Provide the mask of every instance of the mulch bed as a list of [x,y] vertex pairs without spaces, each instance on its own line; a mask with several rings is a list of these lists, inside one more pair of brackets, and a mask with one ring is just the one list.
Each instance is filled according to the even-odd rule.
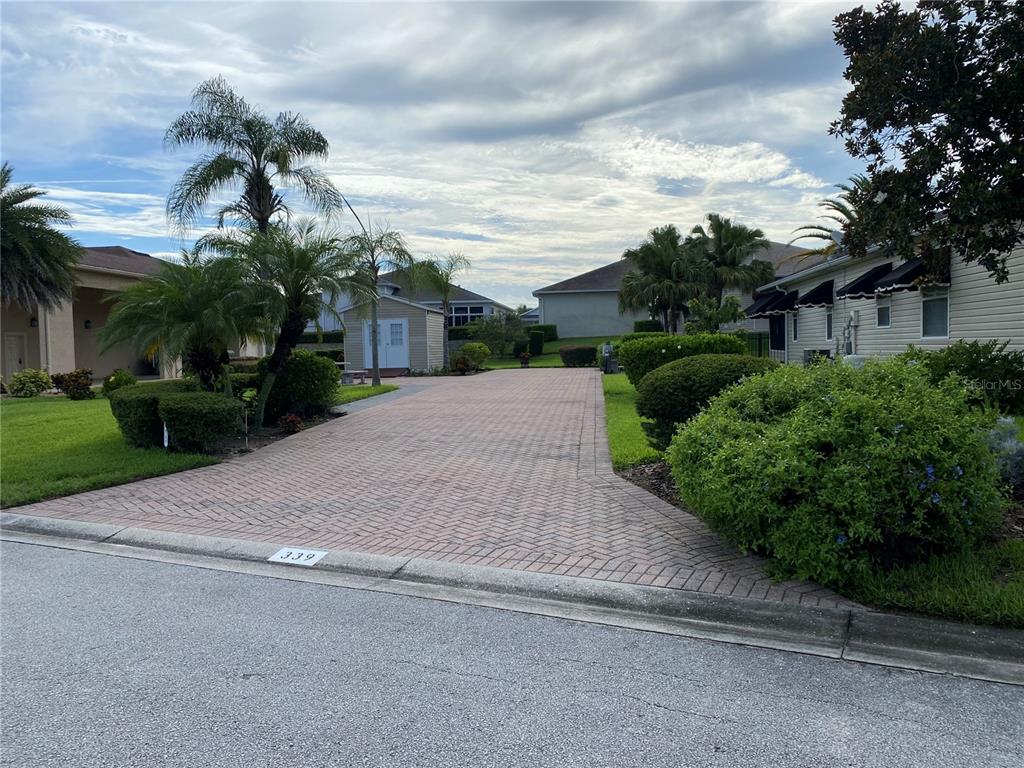
[[[210,455],[225,459],[247,454],[272,444],[294,433],[281,427],[273,426],[256,433],[250,434],[247,449],[244,436],[238,436],[220,441],[209,451]],[[304,425],[303,429],[307,429],[332,420],[340,416],[332,414],[327,414],[319,417],[311,417],[303,420]]]

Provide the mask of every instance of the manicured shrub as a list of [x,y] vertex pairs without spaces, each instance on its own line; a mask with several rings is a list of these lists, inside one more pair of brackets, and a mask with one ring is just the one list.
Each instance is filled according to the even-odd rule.
[[658,337],[670,337],[671,334],[661,331],[653,331],[651,332],[635,332],[622,335],[615,344],[616,351],[623,343],[625,343],[636,339]]
[[744,354],[747,350],[746,344],[735,336],[723,334],[699,333],[685,336],[660,336],[636,339],[620,344],[616,350],[617,361],[624,370],[631,383],[636,387],[647,373],[673,360],[700,354]]
[[261,382],[261,378],[259,374],[255,373],[231,373],[229,377],[232,389],[232,394],[237,397],[241,395],[246,389],[259,389]]
[[471,338],[471,328],[467,325],[462,326],[448,327],[448,338],[450,341],[455,340],[467,340]]
[[111,393],[125,386],[130,386],[138,383],[137,378],[130,372],[124,369],[117,369],[104,378],[102,385],[102,392],[105,397],[109,397]]
[[175,394],[165,394],[159,398],[158,415],[167,427],[171,448],[187,452],[204,452],[216,441],[233,434],[240,428],[242,412],[240,403],[235,399],[215,392],[186,392]]
[[593,346],[564,346],[559,349],[559,354],[565,367],[587,367],[595,365],[597,360],[597,348]]
[[668,457],[681,498],[727,540],[740,547],[772,556],[776,573],[838,586],[853,584],[877,569],[912,564],[935,554],[974,546],[998,526],[1004,505],[995,457],[984,441],[995,415],[969,408],[965,388],[953,378],[933,386],[925,369],[898,360],[870,361],[859,371],[847,365],[786,366],[746,381],[720,395],[703,412],[682,426],[670,445]]
[[123,387],[110,394],[109,400],[112,413],[126,441],[132,445],[139,447],[163,446],[163,422],[159,414],[159,399],[167,395],[196,391],[199,385],[191,379],[130,385]]
[[344,362],[344,349],[338,349],[336,350],[313,350],[314,354],[329,359],[333,362]]
[[[287,361],[275,380],[266,405],[265,423],[274,424],[284,413],[295,413],[303,417],[320,414],[333,404],[339,381],[338,367],[330,360],[305,350],[297,349]],[[261,382],[266,373],[269,358],[262,358],[257,367]]]
[[479,370],[484,363],[491,355],[491,351],[485,344],[477,342],[471,342],[466,344],[461,348],[460,353],[462,356],[466,357],[472,370]]
[[538,330],[544,332],[544,340],[545,342],[558,340],[557,327],[555,324],[535,324],[528,327],[530,331]]
[[80,368],[67,373],[53,374],[52,380],[55,387],[62,392],[71,400],[83,400],[95,398],[96,394],[92,387],[92,369]]
[[53,388],[53,383],[48,373],[44,370],[25,368],[13,374],[8,385],[9,393],[15,397],[33,397]]
[[696,415],[715,396],[741,379],[777,368],[779,364],[771,360],[744,355],[720,354],[707,354],[678,359],[658,368],[645,376],[637,389],[636,409],[641,416],[651,420],[642,424],[652,447],[662,451],[667,448],[678,426]]
[[984,342],[960,340],[944,349],[930,350],[912,347],[903,355],[906,359],[913,360],[925,366],[934,383],[952,374],[960,376],[967,386],[969,396],[973,402],[993,405],[1009,413],[1024,414],[1024,351],[1005,351],[1009,342],[994,340]]
[[534,328],[529,331],[529,342],[528,351],[532,357],[542,355],[544,351],[545,335],[545,331]]
[[278,426],[283,429],[289,434],[296,434],[304,429],[305,426],[303,420],[297,415],[293,413],[289,413],[282,416],[278,421]]
[[529,353],[529,340],[526,338],[516,340],[513,345],[513,357],[519,358],[525,352]]
[[640,320],[634,322],[634,333],[655,332],[661,332],[665,330],[660,320],[652,319]]
[[230,366],[233,373],[257,373],[258,371],[259,359],[238,359],[230,362]]

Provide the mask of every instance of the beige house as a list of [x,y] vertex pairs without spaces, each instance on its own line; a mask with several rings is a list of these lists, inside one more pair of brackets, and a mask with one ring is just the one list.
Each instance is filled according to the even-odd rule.
[[[396,295],[384,293],[380,298],[378,309],[378,356],[382,375],[391,376],[403,375],[411,370],[426,371],[443,366],[444,315],[441,310],[411,301]],[[344,356],[349,368],[372,369],[372,353],[370,308],[369,301],[341,308],[340,312],[345,330],[344,341]]]
[[154,257],[119,246],[85,248],[76,270],[77,284],[73,301],[54,309],[28,311],[15,305],[2,309],[0,329],[3,339],[3,352],[0,370],[6,381],[15,372],[24,368],[41,368],[53,373],[63,373],[79,368],[91,368],[95,379],[102,378],[119,367],[139,375],[178,375],[175,361],[166,362],[162,371],[139,357],[128,345],[120,345],[100,355],[97,335],[106,323],[111,307],[110,297],[146,276],[157,273],[162,262]]
[[1009,280],[998,285],[984,267],[952,257],[947,280],[929,282],[921,259],[902,261],[876,253],[857,259],[841,255],[773,281],[758,290],[756,300],[745,309],[749,319],[768,322],[770,356],[780,361],[802,363],[815,354],[832,355],[887,356],[905,351],[909,345],[927,348],[944,347],[960,339],[984,341],[992,339],[1009,342],[1009,349],[1024,349],[1024,247],[1009,255]]

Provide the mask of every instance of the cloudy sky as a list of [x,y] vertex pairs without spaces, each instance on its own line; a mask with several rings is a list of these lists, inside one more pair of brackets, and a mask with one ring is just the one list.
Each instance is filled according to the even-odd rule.
[[475,265],[461,283],[505,303],[535,303],[531,290],[614,260],[653,227],[671,222],[687,230],[712,210],[762,228],[773,239],[787,241],[794,228],[813,219],[819,199],[860,168],[826,132],[844,93],[843,58],[832,40],[831,18],[855,3],[498,4],[186,3],[85,3],[3,2],[2,24],[2,157],[15,167],[15,180],[40,185],[76,215],[74,233],[85,245],[118,244],[159,255],[175,253],[183,245],[165,220],[166,194],[194,154],[164,149],[163,130],[188,106],[190,92],[201,80],[220,74],[266,112],[300,111],[329,138],[332,156],[324,168],[358,209],[403,231],[419,255],[460,249]]

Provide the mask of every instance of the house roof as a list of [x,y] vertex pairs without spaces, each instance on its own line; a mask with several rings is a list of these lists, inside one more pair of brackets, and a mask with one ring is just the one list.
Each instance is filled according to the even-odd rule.
[[[397,302],[423,311],[441,314],[441,310],[434,307],[427,306],[392,294],[381,294],[379,300],[388,300]],[[350,304],[345,306],[338,310],[339,314],[369,303],[365,300]]]
[[[480,302],[493,304],[507,310],[509,308],[492,299],[456,285],[454,289],[450,300],[454,302]],[[441,297],[438,291],[427,287],[418,287],[413,300],[418,303],[441,303]],[[402,278],[396,271],[379,275],[378,283],[394,285],[403,291]]]
[[[537,290],[533,292],[534,296],[549,293],[602,291],[618,291],[625,276],[632,268],[630,261],[626,259],[620,259],[615,262]],[[807,249],[771,241],[768,248],[757,252],[753,259],[771,262],[778,276],[787,275],[821,261],[825,257],[814,255],[800,256],[807,253]]]
[[81,268],[107,270],[142,275],[151,275],[159,272],[163,261],[147,254],[129,249],[121,246],[84,247],[79,263]]

